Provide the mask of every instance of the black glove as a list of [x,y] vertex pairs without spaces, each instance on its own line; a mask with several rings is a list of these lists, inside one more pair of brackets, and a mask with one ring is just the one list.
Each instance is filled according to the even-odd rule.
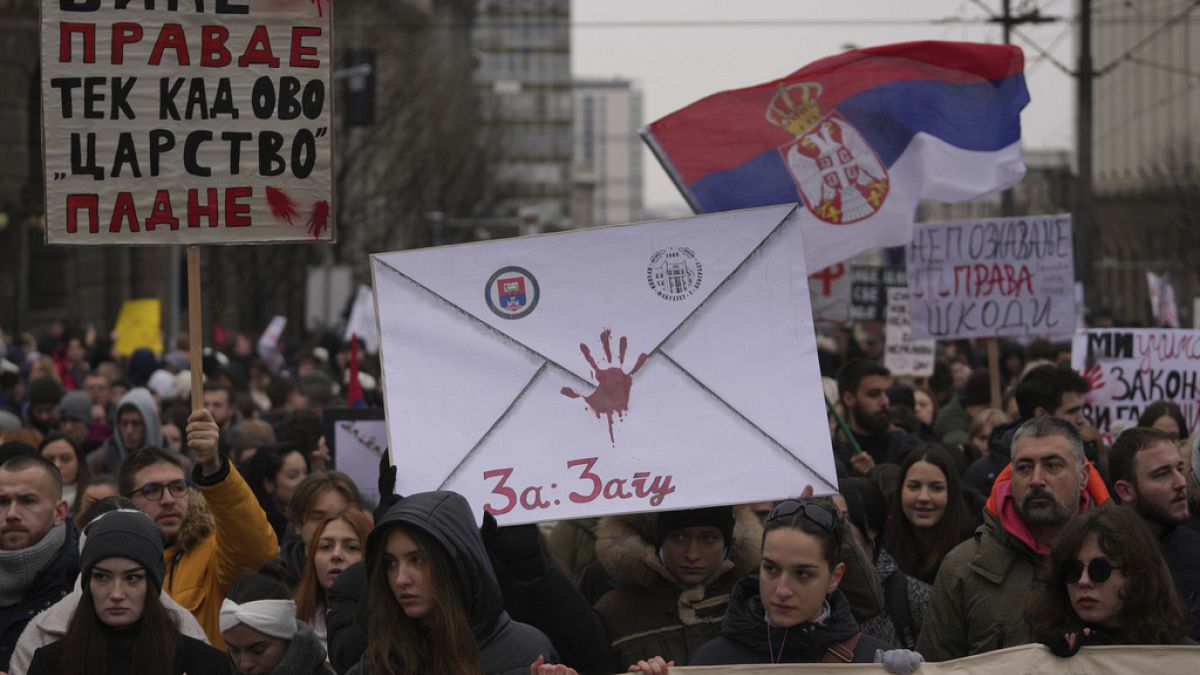
[[396,475],[397,471],[395,466],[391,464],[388,450],[384,450],[381,454],[379,465],[379,472],[377,484],[379,492],[379,503],[373,513],[374,522],[378,523],[390,508],[403,497],[395,494]]
[[1086,627],[1079,631],[1060,633],[1047,632],[1039,636],[1038,642],[1046,646],[1056,655],[1062,657],[1069,657],[1075,655],[1081,647],[1088,646],[1110,644],[1105,635],[1089,627]]
[[545,570],[545,562],[541,551],[539,533],[535,524],[500,527],[491,512],[485,512],[481,532],[485,546],[517,581],[531,581],[541,576]]

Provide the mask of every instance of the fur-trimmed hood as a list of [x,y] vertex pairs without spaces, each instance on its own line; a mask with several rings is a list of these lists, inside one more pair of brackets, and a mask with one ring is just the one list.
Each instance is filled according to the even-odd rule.
[[189,490],[189,506],[187,515],[175,541],[178,550],[185,552],[193,548],[207,538],[214,531],[214,523],[213,516],[203,495],[197,489],[193,488]]
[[[678,585],[661,562],[655,543],[655,513],[644,513],[604,517],[599,523],[595,548],[597,558],[610,577],[625,587],[649,590],[655,590]],[[722,562],[715,580],[732,571],[737,578],[756,571],[760,562],[763,526],[748,508],[735,507],[735,525],[727,559]]]

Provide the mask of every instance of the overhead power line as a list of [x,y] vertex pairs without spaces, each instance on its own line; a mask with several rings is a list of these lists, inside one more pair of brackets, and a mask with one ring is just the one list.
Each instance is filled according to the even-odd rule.
[[1187,18],[1200,4],[1200,0],[1194,0],[1187,7],[1136,43],[1125,52],[1106,65],[1096,70],[1096,76],[1104,75],[1115,69],[1122,63],[1130,59],[1132,55],[1160,34]]

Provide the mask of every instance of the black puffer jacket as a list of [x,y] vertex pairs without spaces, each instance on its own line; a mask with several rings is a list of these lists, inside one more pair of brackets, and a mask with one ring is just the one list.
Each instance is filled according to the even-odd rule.
[[[830,647],[846,640],[860,632],[845,598],[839,590],[830,595],[830,617],[822,624],[803,624],[787,629],[770,627],[765,620],[765,612],[759,594],[759,575],[749,575],[739,580],[732,591],[720,636],[703,645],[694,655],[688,666],[775,663],[820,663]],[[888,645],[873,637],[862,635],[853,651],[852,663],[872,663],[877,649],[892,649]]]
[[[367,541],[367,560],[373,559],[372,552],[385,544],[387,532],[395,525],[402,524],[422,530],[444,547],[451,561],[466,600],[470,623],[479,648],[480,668],[484,675],[524,675],[539,656],[545,656],[548,662],[557,662],[557,655],[548,638],[535,628],[512,620],[504,608],[501,591],[468,503],[461,495],[451,492],[429,492],[415,494],[398,501],[377,523]],[[368,654],[349,673],[370,675]],[[394,601],[391,597],[382,601]]]

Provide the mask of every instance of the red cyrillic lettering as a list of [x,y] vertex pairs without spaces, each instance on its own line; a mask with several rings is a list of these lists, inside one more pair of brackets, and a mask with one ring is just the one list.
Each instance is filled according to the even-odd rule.
[[132,193],[128,192],[120,192],[117,197],[110,222],[109,232],[113,233],[117,233],[121,231],[122,223],[127,221],[131,232],[139,232],[140,230],[136,213],[136,208]]
[[243,68],[255,64],[262,64],[274,68],[280,67],[280,60],[274,55],[271,47],[269,33],[266,26],[258,25],[255,29],[243,54],[238,60],[238,66]]
[[179,219],[173,216],[173,208],[171,202],[170,194],[168,190],[159,190],[156,194],[155,200],[150,217],[145,221],[144,226],[147,231],[154,231],[158,225],[168,225],[172,231],[179,229]]
[[207,202],[203,205],[199,203],[199,190],[194,188],[188,190],[188,228],[200,227],[200,217],[208,217],[209,227],[219,227],[219,208],[217,190],[209,187],[206,192]]
[[95,63],[95,24],[62,22],[60,26],[60,53],[59,57],[60,63],[72,63],[72,47],[71,43],[72,35],[76,33],[82,35],[84,52],[83,63]]
[[140,24],[129,22],[119,22],[112,25],[112,55],[111,62],[115,65],[123,65],[124,46],[139,42],[143,37],[143,30]]
[[223,26],[204,26],[202,30],[201,55],[201,67],[226,67],[232,62],[232,55],[225,46],[229,36],[229,30]]
[[185,34],[181,24],[164,24],[157,39],[149,60],[150,65],[160,65],[165,51],[169,49],[176,51],[177,65],[184,66],[190,65],[190,58]]
[[303,39],[307,37],[319,37],[322,33],[322,29],[318,27],[311,27],[299,26],[292,29],[291,51],[289,65],[295,68],[316,68],[320,66],[320,59],[309,59],[305,57],[317,56],[317,47],[307,47],[302,44]]
[[241,203],[237,200],[250,198],[253,193],[252,187],[236,187],[226,189],[225,196],[226,227],[249,227],[252,223],[250,216],[251,208],[249,204]]
[[98,233],[98,194],[69,194],[66,202],[67,232],[74,235],[77,231],[77,213],[79,209],[86,209],[88,218],[88,232],[93,233]]

